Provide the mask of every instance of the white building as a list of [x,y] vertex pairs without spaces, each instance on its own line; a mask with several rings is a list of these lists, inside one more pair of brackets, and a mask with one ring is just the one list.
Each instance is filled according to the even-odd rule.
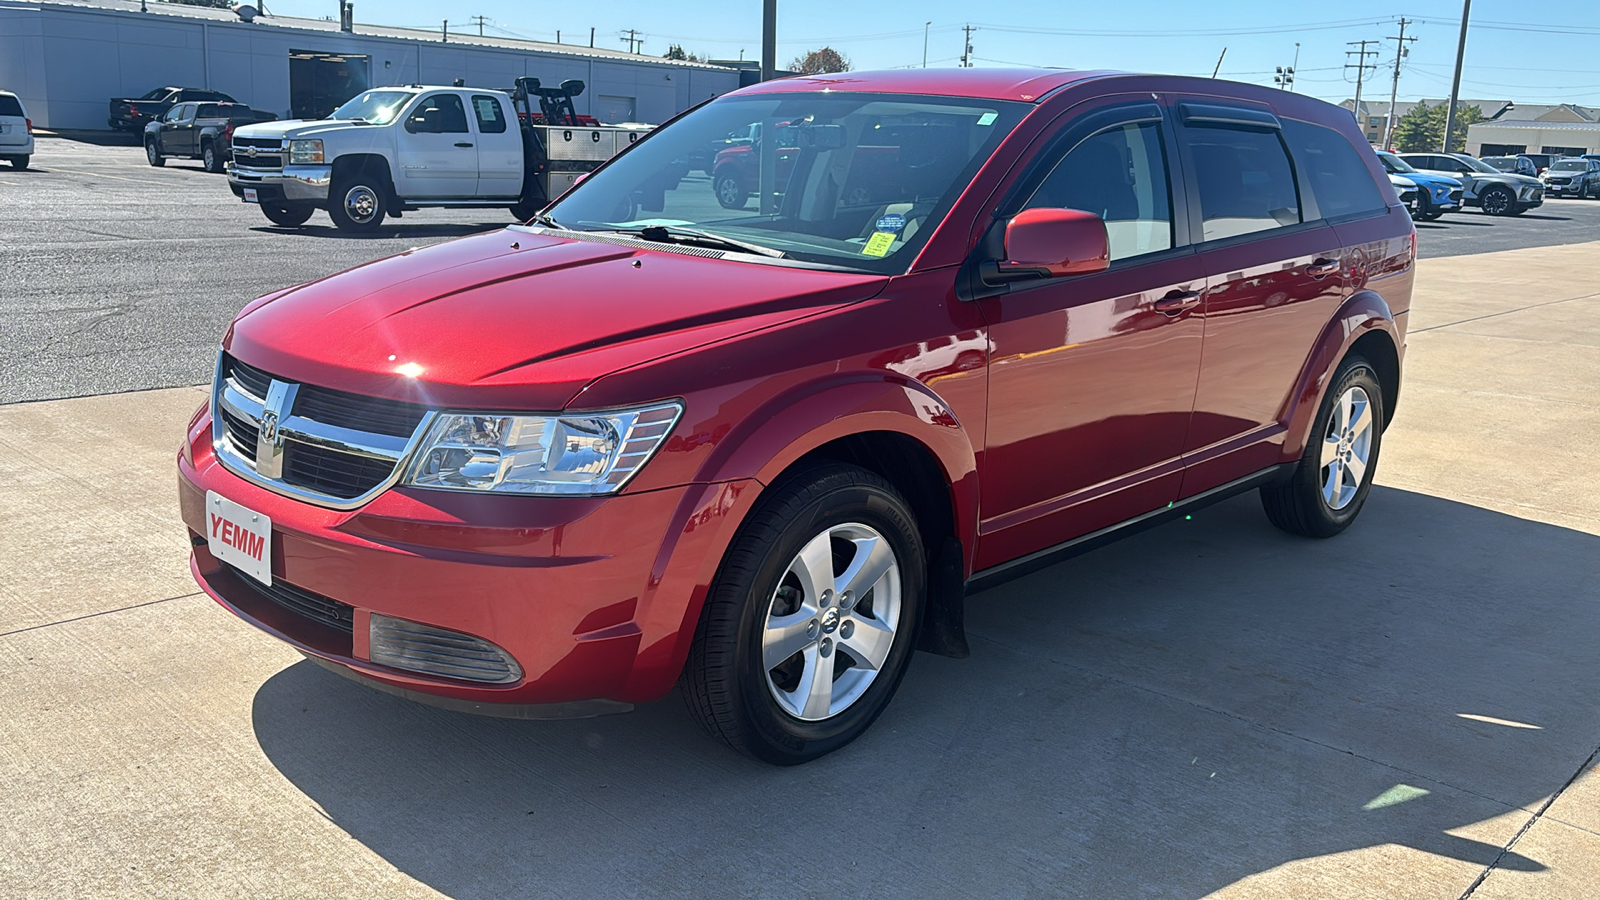
[[338,21],[261,15],[248,24],[232,11],[147,0],[144,13],[139,0],[0,0],[0,88],[19,93],[37,126],[49,129],[107,129],[108,101],[114,97],[136,97],[160,86],[184,86],[222,91],[247,104],[286,118],[319,116],[366,87],[394,84],[452,84],[459,78],[468,86],[509,89],[517,76],[534,75],[550,86],[572,77],[586,82],[586,92],[576,100],[577,111],[607,122],[632,121],[658,123],[689,106],[739,87],[739,73],[722,67],[633,54],[581,44],[557,44],[457,33],[453,24],[449,33],[357,24],[345,32]]
[[1472,125],[1468,129],[1466,151],[1475,156],[1515,155],[1522,153],[1543,153],[1566,156],[1600,153],[1600,121],[1497,121]]

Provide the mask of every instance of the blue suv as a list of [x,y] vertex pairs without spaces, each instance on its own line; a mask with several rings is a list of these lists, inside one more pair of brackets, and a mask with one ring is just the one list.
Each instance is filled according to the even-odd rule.
[[1445,213],[1459,211],[1462,207],[1463,187],[1460,181],[1446,176],[1421,172],[1391,152],[1380,150],[1376,153],[1390,175],[1400,175],[1414,182],[1418,187],[1418,204],[1413,217],[1418,220],[1429,221],[1437,219]]

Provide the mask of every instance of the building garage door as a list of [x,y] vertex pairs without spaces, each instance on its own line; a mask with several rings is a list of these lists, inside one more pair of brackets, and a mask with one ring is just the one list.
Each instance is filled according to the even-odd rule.
[[290,84],[291,118],[322,118],[351,98],[369,88],[369,57],[365,55],[290,49]]

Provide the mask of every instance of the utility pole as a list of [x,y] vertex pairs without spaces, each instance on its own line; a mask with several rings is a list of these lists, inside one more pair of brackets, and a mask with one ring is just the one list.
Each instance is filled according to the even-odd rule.
[[1451,92],[1448,104],[1446,124],[1441,152],[1450,152],[1452,148],[1452,140],[1458,103],[1470,9],[1470,0],[1463,0],[1463,11],[1461,19],[1458,46]]
[[[763,0],[762,47],[760,78],[762,82],[774,79],[776,71],[777,0]],[[763,209],[767,204],[767,195],[763,194],[762,203]]]
[[971,55],[974,49],[971,43],[971,34],[975,29],[969,25],[963,26],[964,36],[964,51],[961,57],[961,67],[972,67]]
[[629,45],[629,53],[634,53],[638,52],[635,48],[636,44],[642,48],[643,38],[637,37],[637,29],[627,29],[625,32],[627,36],[621,39]]
[[1348,71],[1352,67],[1356,69],[1356,87],[1352,113],[1357,121],[1362,134],[1365,136],[1367,127],[1361,107],[1362,88],[1366,72],[1369,67],[1367,60],[1369,56],[1378,56],[1378,50],[1368,50],[1367,45],[1379,43],[1371,40],[1347,42],[1347,46],[1359,46],[1358,50],[1347,51],[1347,57],[1355,56],[1357,60],[1353,63],[1347,61],[1344,68]]
[[925,34],[924,51],[922,65],[923,69],[927,67],[928,51],[929,31],[931,27],[931,20],[926,22],[925,23]]
[[442,26],[442,37],[441,42],[448,43],[448,20],[444,19]]
[[1395,110],[1400,73],[1403,60],[1409,53],[1405,43],[1416,41],[1415,37],[1406,38],[1405,33],[1406,26],[1413,23],[1402,17],[1399,21],[1399,35],[1386,38],[1397,41],[1396,54],[1393,72],[1391,95],[1382,145],[1384,149],[1389,149],[1396,119]]
[[480,37],[484,36],[484,31],[485,17],[480,15],[469,17],[471,21],[475,21],[478,27]]

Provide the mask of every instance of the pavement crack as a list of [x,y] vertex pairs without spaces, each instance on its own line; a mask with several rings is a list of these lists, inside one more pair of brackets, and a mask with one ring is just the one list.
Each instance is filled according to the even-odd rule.
[[1489,864],[1466,889],[1457,900],[1468,900],[1498,866],[1520,840],[1545,814],[1554,803],[1573,785],[1583,772],[1592,766],[1600,756],[1600,747],[1597,747],[1560,788],[1550,795],[1512,837]]
[[1531,304],[1515,308],[1468,318],[1452,322],[1415,329],[1411,329],[1407,331],[1408,336],[1452,327],[1473,322],[1504,316],[1524,311],[1548,306],[1600,297],[1600,292]]
[[203,595],[199,590],[189,593],[97,612],[46,623],[30,626],[0,633],[0,638],[7,637],[70,623],[82,621],[122,612]]

